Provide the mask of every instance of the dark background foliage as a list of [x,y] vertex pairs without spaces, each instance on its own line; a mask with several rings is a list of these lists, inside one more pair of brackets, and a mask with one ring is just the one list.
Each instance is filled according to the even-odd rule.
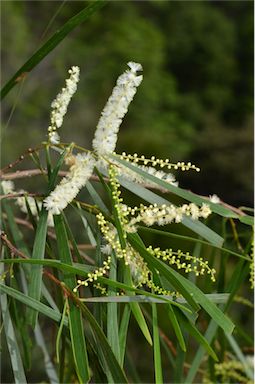
[[[252,94],[253,74],[253,3],[248,1],[144,1],[112,1],[86,23],[76,29],[34,70],[28,76],[24,83],[12,90],[3,105],[3,121],[5,128],[8,118],[12,115],[7,128],[3,129],[3,149],[4,163],[12,160],[23,150],[45,139],[49,117],[50,103],[64,83],[68,67],[79,64],[81,71],[81,81],[62,128],[62,138],[66,141],[75,141],[89,147],[101,111],[119,74],[126,68],[126,62],[132,60],[142,63],[144,70],[144,80],[121,127],[117,149],[179,160],[191,160],[202,168],[201,174],[188,173],[178,175],[180,185],[202,194],[217,194],[229,203],[252,206],[253,202],[253,166],[253,135],[252,124],[253,102]],[[70,17],[83,8],[85,2],[31,1],[24,2],[6,1],[2,3],[2,79],[4,83],[37,48]]]

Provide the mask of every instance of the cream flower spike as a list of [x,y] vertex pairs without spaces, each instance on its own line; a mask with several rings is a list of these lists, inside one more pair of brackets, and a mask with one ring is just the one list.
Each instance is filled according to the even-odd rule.
[[48,211],[54,215],[59,215],[66,207],[76,197],[80,190],[86,183],[92,174],[95,163],[93,156],[90,153],[86,154],[78,154],[72,158],[74,163],[71,167],[68,173],[44,201],[43,204]]
[[53,101],[51,105],[52,109],[50,120],[51,122],[48,128],[48,133],[49,141],[53,144],[58,144],[60,140],[59,134],[57,133],[57,129],[61,127],[63,123],[63,119],[67,111],[68,106],[72,97],[77,89],[77,84],[79,80],[79,76],[80,70],[78,66],[73,66],[68,72],[70,76],[66,81],[66,87],[62,88],[62,90]]
[[93,148],[101,156],[109,154],[115,150],[117,139],[117,135],[123,118],[128,111],[128,107],[132,100],[143,78],[142,75],[137,76],[136,71],[142,71],[142,67],[140,63],[129,62],[127,65],[131,68],[127,70],[117,79],[117,83],[113,90],[112,94],[105,105],[98,123],[93,142]]

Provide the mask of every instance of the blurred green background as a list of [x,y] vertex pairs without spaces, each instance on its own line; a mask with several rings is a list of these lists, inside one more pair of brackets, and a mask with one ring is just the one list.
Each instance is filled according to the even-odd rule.
[[[194,172],[177,174],[181,186],[206,195],[217,193],[223,200],[236,205],[253,205],[253,199],[253,36],[253,3],[248,1],[112,1],[75,30],[45,59],[28,75],[25,81],[14,88],[4,101],[2,108],[2,147],[3,165],[13,160],[29,146],[34,146],[46,138],[51,102],[64,84],[68,68],[74,64],[81,67],[81,78],[77,93],[72,101],[60,134],[64,141],[74,141],[90,148],[96,125],[102,109],[111,92],[117,78],[126,68],[126,64],[129,60],[140,62],[144,69],[144,80],[121,126],[117,151],[135,152],[178,160],[192,161],[202,168],[200,175]],[[83,1],[2,1],[2,83],[4,84],[37,48],[67,20],[87,4]]]

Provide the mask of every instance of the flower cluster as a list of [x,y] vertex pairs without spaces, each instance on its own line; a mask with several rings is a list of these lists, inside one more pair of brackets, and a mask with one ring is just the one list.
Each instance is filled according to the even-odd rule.
[[131,274],[134,279],[135,283],[139,286],[148,282],[150,272],[146,264],[140,254],[133,249],[128,243],[124,249],[122,248],[118,238],[117,232],[114,226],[106,220],[102,213],[97,214],[97,221],[104,239],[106,243],[101,249],[102,253],[110,254],[114,251],[118,259],[124,259],[125,265],[130,267]]
[[[135,283],[138,284],[135,286],[140,286],[147,283],[149,279],[149,276],[150,272],[146,264],[143,259],[138,252],[136,252],[128,243],[125,250],[125,251],[117,254],[119,259],[123,257],[125,261],[125,265],[130,267],[130,271]],[[102,247],[101,248],[102,253],[108,254],[113,252],[113,250],[118,249],[119,249],[119,245],[118,240],[117,242],[116,240],[111,242],[112,245],[108,244]]]
[[[171,163],[169,159],[160,159],[153,156],[149,159],[148,159],[143,155],[140,156],[136,153],[132,155],[124,152],[120,155],[120,159],[129,162],[148,174],[153,176],[175,186],[178,186],[178,182],[176,181],[175,177],[172,173],[163,171],[162,168],[165,168],[169,170],[174,169],[174,170],[181,169],[182,171],[195,170],[199,172],[201,169],[189,162],[187,164],[183,162]],[[146,183],[153,187],[155,183],[134,171],[119,163],[118,164],[118,169],[119,175],[129,180],[133,181],[137,183]],[[167,190],[162,187],[163,191],[167,192]],[[160,167],[158,169],[154,167]],[[114,152],[115,156],[117,154]]]
[[53,144],[58,144],[60,139],[56,129],[60,128],[63,122],[63,119],[67,111],[68,106],[72,97],[77,89],[77,84],[79,80],[79,75],[80,71],[78,66],[73,66],[69,71],[70,77],[66,81],[66,85],[58,95],[51,105],[52,109],[50,120],[50,126],[48,127],[48,131],[49,141]]
[[[125,228],[128,222],[126,217],[128,213],[127,212],[125,208],[126,207],[123,203],[122,205],[123,200],[124,199],[119,196],[121,195],[120,186],[117,179],[117,168],[110,164],[109,169],[109,180],[111,188],[111,191],[114,207],[115,210],[119,220],[122,227]],[[124,238],[126,238],[126,233],[123,233]]]
[[57,186],[44,201],[44,205],[53,215],[56,214],[56,215],[60,214],[63,209],[76,197],[80,190],[86,183],[92,174],[95,163],[94,157],[89,153],[85,154],[79,154],[71,158],[73,164],[70,168],[69,173],[61,181]]
[[[137,226],[141,222],[148,226],[156,225],[165,225],[173,222],[180,223],[185,215],[195,220],[199,218],[207,218],[211,211],[208,205],[204,204],[200,207],[192,203],[177,207],[173,205],[150,205],[131,208],[124,204],[120,194],[120,186],[117,176],[123,176],[140,183],[146,182],[152,185],[156,184],[136,172],[129,169],[107,156],[114,154],[119,128],[131,102],[143,77],[136,73],[143,70],[141,64],[129,62],[128,69],[119,77],[111,95],[103,110],[96,129],[93,145],[97,160],[95,160],[92,154],[79,154],[75,156],[68,156],[66,162],[70,167],[69,173],[42,203],[51,214],[59,214],[73,200],[92,174],[94,166],[102,168],[106,174],[108,170],[111,195],[113,203],[113,209],[121,228],[123,239],[119,238],[118,232],[113,224],[107,220],[101,212],[97,216],[97,221],[102,234],[105,245],[102,246],[101,251],[109,256],[104,266],[96,269],[94,273],[89,274],[86,280],[79,280],[75,292],[82,285],[86,286],[90,283],[94,282],[110,268],[111,254],[115,254],[117,258],[124,260],[125,265],[129,266],[134,282],[138,286],[145,284],[156,293],[163,294],[170,293],[154,284],[150,271],[145,261],[140,255],[127,241],[127,232],[136,232]],[[168,159],[159,159],[154,156],[148,159],[143,155],[139,156],[136,154],[130,155],[123,152],[120,159],[131,163],[147,173],[176,186],[178,185],[173,175],[167,171],[172,169],[185,171],[190,170],[200,171],[201,170],[190,162],[186,163],[182,162],[173,163]],[[76,90],[79,77],[79,67],[72,67],[70,71],[70,78],[66,80],[66,86],[52,104],[51,124],[49,128],[49,141],[53,144],[59,143],[59,137],[56,131],[62,124],[70,99]],[[193,271],[197,275],[209,274],[214,282],[215,270],[210,268],[207,261],[192,256],[179,250],[175,252],[170,249],[163,251],[150,247],[146,250],[155,257],[160,258],[172,265],[176,265],[178,269],[184,269],[187,273]],[[94,286],[101,285],[97,282]]]
[[167,205],[164,204],[160,206],[156,204],[148,206],[140,205],[140,208],[137,207],[133,208],[126,207],[127,211],[132,215],[134,215],[139,212],[137,216],[130,219],[127,229],[128,232],[136,232],[136,226],[139,222],[143,222],[145,225],[150,226],[156,224],[161,226],[169,224],[173,222],[178,223],[182,221],[184,215],[187,216],[191,216],[195,220],[200,217],[207,218],[211,212],[210,207],[206,204],[202,204],[201,209],[193,203],[189,204],[185,204],[180,207],[177,207],[171,204]]
[[[127,180],[132,181],[139,184],[146,184],[152,187],[158,186],[157,184],[148,179],[134,171],[119,163],[118,164],[118,169],[117,167],[118,175]],[[148,174],[149,174],[170,184],[176,186],[178,186],[178,182],[176,181],[175,176],[171,173],[167,173],[161,170],[157,170],[156,168],[150,166],[138,165],[136,164],[137,167]],[[167,193],[166,189],[162,187],[161,190]]]
[[1,186],[4,194],[6,195],[14,192],[15,187],[13,182],[9,180],[2,180],[1,182]]
[[101,156],[111,153],[115,150],[117,140],[117,136],[123,117],[127,113],[128,107],[134,96],[142,80],[142,75],[137,76],[137,71],[142,71],[142,67],[140,63],[128,62],[129,69],[117,79],[117,83],[113,90],[112,94],[104,108],[98,123],[93,142],[93,148]]
[[185,273],[194,272],[196,276],[203,275],[206,273],[211,276],[211,280],[215,283],[215,278],[216,270],[208,265],[208,261],[204,261],[202,257],[198,258],[189,254],[189,252],[184,253],[180,249],[176,252],[171,249],[167,249],[163,251],[158,248],[153,249],[150,245],[147,249],[149,253],[157,258],[161,258],[163,261],[167,261],[171,265],[175,265],[179,269],[184,269]]
[[106,274],[109,269],[110,269],[111,257],[109,256],[106,261],[103,262],[103,266],[98,268],[93,272],[92,273],[88,273],[88,278],[85,280],[77,280],[78,285],[72,291],[76,293],[79,287],[82,286],[88,286],[90,282],[97,281],[98,277],[101,277]]
[[209,197],[210,202],[216,204],[220,203],[220,198],[215,194],[211,195]]
[[153,156],[149,159],[145,158],[145,156],[143,155],[139,156],[136,153],[132,155],[131,154],[127,154],[123,152],[120,157],[121,160],[125,160],[129,162],[133,162],[135,164],[139,164],[137,163],[142,162],[145,166],[149,164],[151,164],[153,167],[158,166],[161,168],[165,167],[169,169],[176,169],[174,170],[181,169],[182,171],[186,171],[192,169],[197,171],[198,173],[201,169],[197,167],[190,162],[189,161],[186,165],[184,162],[171,163],[169,159],[160,159]]
[[[223,361],[225,362],[215,364],[215,375],[217,379],[217,382],[225,383],[229,383],[234,382],[232,383],[247,384],[253,384],[254,381],[246,376],[245,365],[241,361],[235,360]],[[254,356],[246,356],[247,364],[254,370]],[[203,380],[203,384],[214,384],[206,375]],[[250,357],[251,363],[249,360]]]

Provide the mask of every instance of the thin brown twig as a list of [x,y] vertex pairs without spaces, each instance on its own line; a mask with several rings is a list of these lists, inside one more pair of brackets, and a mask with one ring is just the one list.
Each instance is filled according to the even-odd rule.
[[[46,169],[43,169],[43,173],[41,169],[29,169],[27,170],[17,170],[16,172],[8,173],[0,173],[0,179],[5,180],[13,180],[23,178],[38,176],[47,173]],[[149,189],[155,189],[165,193],[167,190],[157,186],[158,185],[152,186],[151,184],[143,183],[142,186]],[[91,181],[100,182],[99,176],[93,175],[90,178]],[[63,177],[67,175],[68,171],[60,171],[59,170],[58,175]],[[103,179],[106,183],[109,182],[109,178],[105,177],[103,177]]]
[[9,164],[0,170],[0,175],[4,174],[7,171],[11,169],[15,166],[21,162],[25,159],[25,157],[29,156],[33,153],[37,151],[42,148],[42,145],[39,146],[35,148],[28,148],[24,153],[20,155],[18,159],[17,159],[13,162]]
[[73,296],[71,292],[66,288],[65,284],[55,277],[55,276],[45,269],[43,269],[43,274],[47,276],[48,277],[63,290],[64,294],[65,297],[69,297],[72,298]]
[[[11,242],[7,237],[6,233],[2,231],[1,232],[0,236],[2,241],[9,249],[13,255],[20,257],[23,259],[29,259],[29,257],[22,252],[17,249]],[[65,287],[64,283],[57,279],[57,278],[44,268],[42,270],[44,275],[48,276],[48,277],[58,285],[60,286],[62,290],[64,290],[66,296],[73,298],[73,296],[72,292]]]
[[[83,250],[92,250],[96,247],[90,244],[77,244],[78,249],[80,250],[80,254],[82,257],[93,265],[95,264],[95,261],[82,251]],[[26,227],[29,229],[34,230],[34,228],[32,224],[28,221],[27,220],[15,217],[14,219],[16,223]],[[48,236],[53,239],[56,240],[56,236],[54,232],[50,230],[48,230],[47,233]],[[72,251],[73,249],[73,247],[71,243],[69,241],[69,245],[71,249]],[[7,216],[4,212],[3,214],[3,218],[5,219],[8,217]]]
[[[40,175],[43,173],[45,173],[46,175],[46,168],[43,172],[39,169],[29,169],[27,170],[17,170],[16,172],[8,173],[0,173],[0,175],[1,179],[6,180],[10,180],[22,178],[31,177],[35,176]],[[59,175],[61,172],[60,170]]]
[[[23,178],[32,177],[44,174],[47,174],[47,170],[44,168],[43,170],[37,169],[17,170],[16,172],[8,173],[0,173],[0,179],[7,180],[11,180]],[[66,171],[59,171],[58,174],[60,176],[66,176],[68,172]],[[90,180],[95,181],[99,181],[99,178],[96,176],[92,175],[90,179]],[[106,177],[104,177],[104,180],[107,182],[110,180]]]
[[10,249],[11,253],[24,259],[28,259],[28,256],[26,255],[22,252],[17,249],[11,242],[8,238],[5,232],[1,231],[1,232],[0,236],[3,243]]
[[2,195],[0,195],[0,200],[4,199],[8,199],[12,198],[16,199],[16,198],[24,196],[37,197],[42,197],[42,195],[37,193],[23,192],[18,192],[14,193],[10,193]]
[[177,353],[177,352],[172,342],[165,334],[162,330],[162,329],[159,328],[159,331],[160,335],[167,345],[171,351],[174,356],[176,357]]

